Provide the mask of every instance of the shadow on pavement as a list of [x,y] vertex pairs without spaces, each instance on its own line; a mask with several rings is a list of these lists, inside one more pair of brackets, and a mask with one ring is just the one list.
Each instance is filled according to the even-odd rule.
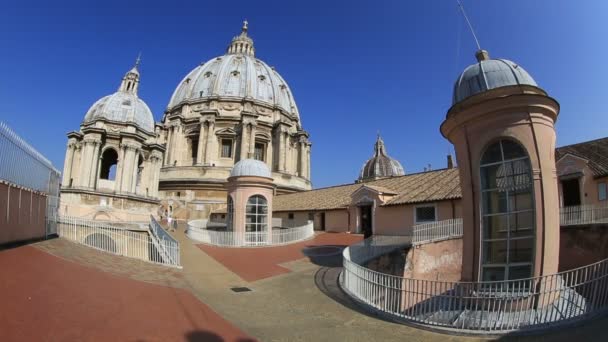
[[[218,335],[210,331],[204,330],[196,330],[188,333],[185,336],[186,341],[191,342],[224,342],[224,339]],[[240,342],[256,342],[256,339],[244,338],[238,338],[233,341]]]
[[342,250],[348,246],[342,245],[310,245],[302,248],[302,254],[309,258],[311,262],[319,266],[326,267],[342,267]]

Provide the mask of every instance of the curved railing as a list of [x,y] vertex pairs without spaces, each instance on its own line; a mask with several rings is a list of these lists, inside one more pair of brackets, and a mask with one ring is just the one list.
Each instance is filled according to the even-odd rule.
[[287,228],[273,227],[271,231],[267,232],[242,232],[226,231],[225,226],[214,224],[205,220],[194,220],[188,222],[187,236],[194,240],[208,244],[225,247],[242,247],[282,245],[297,242],[311,238],[314,234],[313,222],[310,221],[305,225],[293,228]]
[[377,272],[365,266],[367,262],[396,249],[407,247],[407,244],[389,237],[372,238],[346,248],[343,252],[344,268],[340,278],[342,287],[347,293],[358,301],[373,309],[396,319],[447,330],[455,330],[473,333],[482,332],[504,333],[516,330],[535,329],[576,321],[605,312],[608,307],[608,259],[576,269],[540,277],[508,281],[488,282],[449,282],[406,278]]

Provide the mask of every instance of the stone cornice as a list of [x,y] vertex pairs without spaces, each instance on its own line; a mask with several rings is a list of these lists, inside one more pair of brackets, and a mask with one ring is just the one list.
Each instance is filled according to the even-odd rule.
[[83,188],[67,187],[63,187],[60,189],[60,193],[90,194],[99,196],[110,197],[127,199],[144,202],[152,204],[156,204],[160,203],[160,199],[156,198],[147,197],[134,194],[117,193],[111,192],[106,192],[95,190]]

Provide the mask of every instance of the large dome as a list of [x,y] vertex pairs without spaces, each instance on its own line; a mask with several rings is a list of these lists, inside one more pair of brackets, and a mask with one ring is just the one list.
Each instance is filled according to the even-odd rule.
[[136,125],[141,129],[148,132],[154,132],[154,128],[155,124],[153,115],[146,103],[137,96],[139,80],[139,73],[137,65],[125,74],[125,75],[117,92],[113,94],[103,97],[94,103],[87,112],[84,119],[84,123],[93,122],[100,119],[104,119],[110,121],[125,123],[132,123]]
[[405,173],[404,169],[399,161],[388,156],[383,141],[379,135],[375,144],[374,155],[366,162],[361,170],[358,181],[363,181],[372,180],[389,177],[400,176],[404,175]]
[[299,120],[299,112],[290,88],[278,72],[264,62],[254,57],[253,41],[247,35],[247,28],[245,25],[241,34],[234,38],[225,55],[214,58],[198,66],[187,75],[177,87],[173,94],[169,103],[168,110],[184,102],[197,101],[213,98],[236,99],[234,100],[249,99],[272,108],[276,107],[293,116]]
[[453,98],[453,104],[460,102],[469,97],[488,90],[505,86],[520,85],[525,85],[538,86],[533,78],[519,65],[511,61],[503,59],[490,59],[486,50],[481,50],[476,53],[478,62],[467,67],[462,73],[455,83]]

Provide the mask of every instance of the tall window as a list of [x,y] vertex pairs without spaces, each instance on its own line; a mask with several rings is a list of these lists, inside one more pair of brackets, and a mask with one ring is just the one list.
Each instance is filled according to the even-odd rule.
[[226,230],[229,231],[233,231],[233,229],[232,224],[233,226],[234,209],[232,197],[228,194],[227,205],[227,211]]
[[261,161],[265,161],[265,144],[256,142],[254,146],[254,159]]
[[259,232],[267,230],[268,220],[268,208],[266,199],[260,195],[254,195],[249,198],[246,207],[246,232]]
[[480,165],[482,227],[481,231],[482,243],[481,261],[482,269],[482,280],[487,281],[511,280],[531,277],[533,272],[532,265],[534,252],[535,216],[530,160],[525,150],[518,144],[510,140],[501,140],[488,147],[482,157]]
[[195,165],[197,161],[198,155],[198,150],[199,140],[196,138],[191,138],[190,141],[190,156],[192,161],[192,165]]
[[232,145],[233,147],[232,139],[222,139],[221,142],[221,157],[224,158],[232,158]]
[[118,154],[113,148],[109,148],[104,151],[102,155],[101,168],[99,175],[99,179],[114,180],[116,175],[116,170],[118,159]]
[[598,183],[598,200],[603,201],[607,199],[607,188],[606,183]]

